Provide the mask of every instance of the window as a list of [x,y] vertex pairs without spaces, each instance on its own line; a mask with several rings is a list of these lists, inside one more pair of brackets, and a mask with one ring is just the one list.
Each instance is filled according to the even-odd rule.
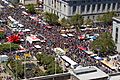
[[53,0],[52,0],[52,4],[53,4]]
[[56,0],[54,2],[54,8],[56,8]]
[[88,13],[90,9],[90,5],[87,5],[87,11]]
[[83,13],[85,9],[85,5],[82,5],[81,8],[81,12]]
[[66,9],[66,5],[64,5],[64,12]]
[[76,5],[77,1],[73,1],[73,4]]
[[103,10],[104,12],[106,5],[107,4],[103,4],[102,12]]
[[115,10],[115,7],[116,3],[113,3],[113,8],[111,9]]
[[119,11],[120,7],[120,3],[119,2],[117,8]]
[[101,4],[98,4],[97,7],[97,11],[99,11],[101,6]]
[[92,12],[96,11],[95,10],[95,4],[93,4],[92,7]]
[[82,3],[85,3],[85,1],[83,0]]
[[95,16],[93,16],[93,21],[95,18]]
[[60,3],[60,11],[61,9],[61,1]]
[[52,5],[51,4],[50,0],[48,0],[48,5]]
[[87,16],[87,20],[88,19],[91,17]]
[[110,10],[111,4],[108,4],[108,10]]
[[76,11],[76,6],[73,6],[73,15]]
[[116,31],[115,38],[115,43],[118,43],[118,27],[116,27]]

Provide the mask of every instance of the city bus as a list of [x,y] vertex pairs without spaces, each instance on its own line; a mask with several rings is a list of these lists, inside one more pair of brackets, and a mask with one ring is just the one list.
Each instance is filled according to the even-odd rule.
[[67,65],[66,64],[69,64],[70,68],[74,69],[79,66],[78,63],[75,62],[67,56],[62,56],[60,57],[64,62],[65,60],[65,66],[69,66]]

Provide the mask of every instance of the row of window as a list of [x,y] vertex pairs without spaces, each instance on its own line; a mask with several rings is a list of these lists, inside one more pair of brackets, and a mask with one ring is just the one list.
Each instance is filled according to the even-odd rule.
[[[54,3],[53,0],[51,1],[51,0],[48,0],[48,5],[60,10],[62,9],[65,11],[66,10],[66,5],[64,5],[62,6],[62,3],[57,0],[54,0]],[[63,8],[62,8],[63,7]]]
[[[100,2],[103,3],[103,1],[106,2],[110,2],[114,0],[112,0],[83,0],[79,1],[72,1],[72,4],[77,4],[78,2],[81,3],[96,3]],[[116,2],[120,0],[115,0],[113,1]]]
[[[111,8],[111,10],[115,10],[116,6],[117,6],[117,10],[118,9],[120,8],[120,4],[117,5],[117,4],[115,3],[112,4],[99,4],[95,5],[97,4],[89,5],[81,5],[81,13],[85,12],[85,8],[86,8],[86,12],[90,12],[90,8],[91,10],[91,12],[95,12],[96,11],[97,12],[101,10],[101,11],[105,11],[106,8],[108,12]],[[73,6],[73,11],[71,12],[75,13],[76,11],[77,6]],[[94,9],[97,8],[96,10]]]

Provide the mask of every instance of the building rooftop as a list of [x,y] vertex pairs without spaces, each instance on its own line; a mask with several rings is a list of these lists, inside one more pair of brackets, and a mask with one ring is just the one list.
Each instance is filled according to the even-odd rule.
[[83,67],[79,69],[71,71],[70,72],[70,73],[80,80],[88,80],[95,79],[108,78],[108,74],[107,74],[101,70],[94,66],[90,66],[92,67]]
[[110,80],[120,80],[120,75],[115,75],[117,76],[110,76]]
[[120,80],[120,72],[116,72],[118,73],[109,74],[109,80]]
[[120,23],[120,17],[113,17],[112,19],[116,21],[119,21]]

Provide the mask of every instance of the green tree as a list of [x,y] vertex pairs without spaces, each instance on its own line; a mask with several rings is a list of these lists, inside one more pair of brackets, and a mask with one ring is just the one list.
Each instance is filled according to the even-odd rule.
[[28,4],[27,7],[29,13],[33,14],[37,13],[35,11],[35,9],[33,4]]
[[55,14],[46,12],[45,11],[44,16],[46,20],[49,24],[54,24],[52,25],[57,24],[58,24],[58,21],[59,17]]
[[117,16],[116,12],[108,12],[102,15],[103,16],[98,16],[97,20],[103,22],[107,25],[112,23],[112,17],[113,17]]
[[70,21],[71,25],[75,26],[76,30],[79,31],[80,31],[80,28],[84,21],[83,22],[83,17],[79,14],[77,14],[75,15],[70,18]]
[[3,52],[1,51],[6,51],[11,49],[12,50],[16,50],[20,47],[19,46],[18,44],[10,43],[3,43],[5,44],[0,44],[0,51]]
[[[114,41],[113,42],[112,37],[110,33],[109,32],[105,32],[103,33],[99,36],[97,40],[96,40],[91,43],[91,47],[93,51],[98,51],[98,48],[100,53],[103,57],[104,56],[109,55],[115,51],[116,49],[116,47]],[[108,55],[108,53],[109,53],[109,54]]]
[[93,20],[89,19],[88,19],[84,21],[84,24],[87,25],[92,25],[93,24]]
[[4,33],[5,32],[0,32],[0,39],[4,39],[5,38]]
[[66,28],[70,28],[70,23],[68,19],[65,19],[65,17],[61,19],[60,23],[62,27]]
[[16,77],[19,77],[23,78],[24,74],[24,69],[23,71],[24,68],[22,64],[21,65],[21,61],[16,61],[13,60],[9,61],[9,63],[13,72],[14,73]]
[[60,73],[62,72],[62,68],[56,63],[58,62],[55,62],[55,57],[54,57],[50,55],[48,55],[44,53],[40,54],[37,54],[36,58],[38,59],[36,60],[40,60],[40,62],[44,65],[42,66],[47,65],[47,69],[45,70],[47,70],[44,74],[48,75],[53,74],[55,73],[55,64],[56,66],[56,73]]

